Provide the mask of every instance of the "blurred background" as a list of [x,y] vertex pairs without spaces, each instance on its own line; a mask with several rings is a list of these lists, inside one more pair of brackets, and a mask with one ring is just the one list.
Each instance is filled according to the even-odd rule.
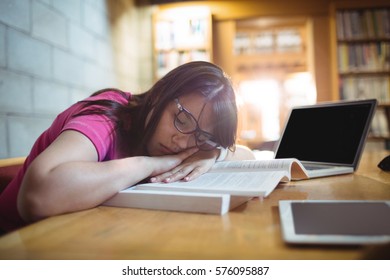
[[363,0],[359,1],[321,0],[170,1],[144,0],[0,0],[0,158],[27,156],[36,138],[51,124],[57,114],[75,102],[102,88],[115,87],[137,94],[146,90],[159,78],[176,66],[192,60],[204,60],[216,63],[231,77],[236,90],[239,107],[239,121],[238,142],[254,149],[272,150],[274,142],[278,140],[291,107],[329,101],[348,99],[377,98],[380,104],[373,122],[368,144],[371,149],[388,149],[390,109],[390,4],[388,0]]

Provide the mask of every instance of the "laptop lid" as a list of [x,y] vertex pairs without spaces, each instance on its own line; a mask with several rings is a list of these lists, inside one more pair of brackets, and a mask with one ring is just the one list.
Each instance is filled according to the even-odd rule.
[[314,105],[296,107],[291,110],[275,154],[275,158],[296,158],[303,162],[308,162],[353,167],[355,171],[358,165],[374,113],[377,102],[374,98],[367,100],[344,101],[328,103],[321,103]]

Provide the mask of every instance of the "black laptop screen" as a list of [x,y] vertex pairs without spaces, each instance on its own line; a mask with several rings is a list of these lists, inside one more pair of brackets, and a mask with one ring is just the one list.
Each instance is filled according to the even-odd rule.
[[303,161],[310,161],[332,163],[349,165],[355,164],[359,150],[363,146],[375,106],[375,99],[370,102],[335,103],[331,104],[296,108],[292,110],[276,154],[275,158],[296,158]]

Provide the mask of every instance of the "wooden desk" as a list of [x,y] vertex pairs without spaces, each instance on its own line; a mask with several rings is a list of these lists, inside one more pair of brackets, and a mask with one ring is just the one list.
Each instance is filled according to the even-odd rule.
[[23,164],[26,158],[27,157],[19,157],[15,158],[12,158],[0,159],[0,167],[4,167],[8,166],[19,165]]
[[356,174],[346,175],[282,184],[267,198],[262,200],[254,199],[223,216],[107,207],[99,207],[90,210],[50,218],[11,233],[0,238],[0,259],[177,259],[349,259],[376,258],[380,249],[388,256],[389,248],[385,246],[288,246],[282,241],[278,209],[278,201],[284,199],[302,200],[306,199],[365,200],[390,200],[390,174],[379,170],[375,165],[388,153],[383,151],[379,153],[365,153],[360,168]]

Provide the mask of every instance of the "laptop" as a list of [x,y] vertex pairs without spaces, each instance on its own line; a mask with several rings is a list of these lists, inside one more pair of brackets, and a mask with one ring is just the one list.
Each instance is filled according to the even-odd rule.
[[296,158],[301,161],[307,171],[309,178],[329,176],[352,173],[357,169],[370,127],[377,103],[376,99],[369,99],[365,100],[343,101],[328,103],[321,103],[313,105],[296,107],[291,110],[286,124],[275,153],[275,158]]

